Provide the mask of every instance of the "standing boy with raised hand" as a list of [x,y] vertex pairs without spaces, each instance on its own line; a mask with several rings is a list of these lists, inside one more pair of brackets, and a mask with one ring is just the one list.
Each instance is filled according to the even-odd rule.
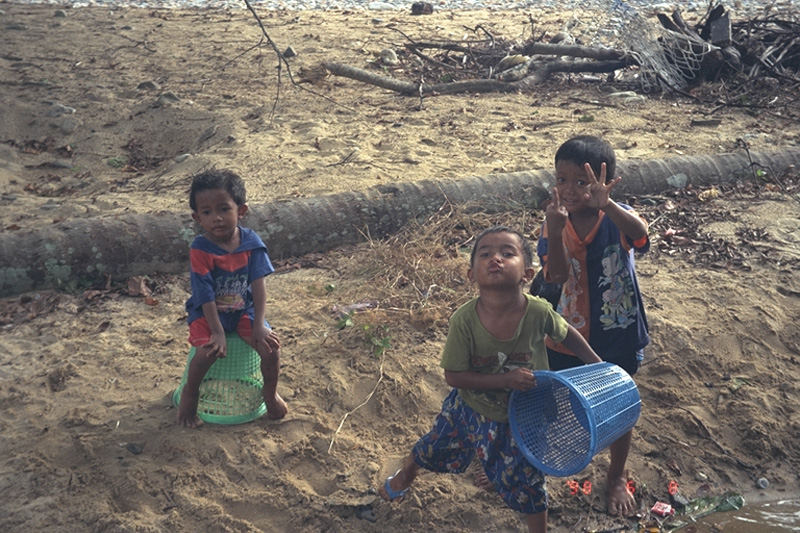
[[[602,139],[591,136],[579,136],[566,141],[555,154],[556,182],[552,199],[546,210],[544,227],[537,248],[546,282],[563,284],[557,311],[588,340],[589,344],[604,360],[619,365],[631,375],[636,374],[643,356],[643,348],[649,343],[648,326],[635,272],[633,252],[646,252],[650,245],[647,223],[629,206],[615,202],[608,195],[621,178],[615,177],[615,154],[610,145]],[[632,493],[628,490],[625,465],[631,444],[632,430],[610,445],[611,460],[607,476],[607,505],[609,513],[628,516],[634,513],[636,504]],[[582,364],[564,344],[548,341],[548,355],[551,370],[561,370]]]

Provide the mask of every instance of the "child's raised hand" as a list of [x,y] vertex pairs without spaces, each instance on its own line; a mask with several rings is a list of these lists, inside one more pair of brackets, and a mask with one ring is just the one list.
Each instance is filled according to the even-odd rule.
[[514,368],[505,374],[508,381],[506,387],[514,390],[525,391],[532,389],[536,384],[536,380],[534,374],[530,369],[522,368]]
[[557,188],[552,188],[552,198],[546,207],[545,214],[549,232],[553,233],[560,232],[566,224],[569,214],[566,208],[560,202],[559,194]]
[[607,183],[606,180],[606,163],[601,163],[601,170],[599,180],[588,162],[584,166],[589,184],[589,191],[585,194],[585,199],[590,207],[600,209],[604,209],[608,204],[610,200],[610,192],[622,178],[618,176]]

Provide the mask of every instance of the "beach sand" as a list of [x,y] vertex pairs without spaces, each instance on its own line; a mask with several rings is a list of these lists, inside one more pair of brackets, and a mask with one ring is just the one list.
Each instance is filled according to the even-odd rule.
[[[285,420],[177,428],[171,396],[180,382],[188,351],[184,304],[188,294],[188,275],[145,274],[144,280],[115,280],[85,292],[36,291],[0,300],[0,450],[0,525],[4,531],[344,531],[406,532],[521,531],[522,523],[496,496],[474,486],[470,476],[423,474],[402,504],[384,503],[374,492],[431,424],[448,389],[438,364],[450,313],[474,292],[466,280],[467,256],[458,251],[483,225],[504,219],[533,234],[543,215],[536,208],[507,215],[489,215],[447,205],[444,212],[388,241],[372,240],[344,249],[280,262],[268,282],[267,316],[283,342],[279,391],[290,406]],[[423,179],[455,180],[467,176],[550,167],[555,147],[574,134],[589,133],[607,137],[621,161],[740,151],[742,139],[758,152],[798,146],[798,117],[725,106],[713,114],[718,126],[690,126],[714,108],[689,98],[650,94],[643,103],[619,104],[609,98],[605,82],[557,75],[529,93],[434,96],[422,101],[339,76],[314,76],[321,61],[336,61],[367,69],[383,48],[401,49],[408,36],[418,41],[458,39],[476,27],[517,40],[531,31],[527,12],[440,12],[428,16],[359,12],[267,12],[259,14],[278,49],[294,48],[290,71],[306,90],[293,86],[268,46],[250,12],[67,8],[2,4],[0,171],[2,231],[30,232],[55,222],[128,213],[186,212],[189,175],[208,166],[232,168],[246,179],[251,205]],[[635,529],[653,521],[647,512],[656,501],[668,501],[671,480],[688,499],[736,491],[751,500],[796,496],[800,463],[798,356],[800,352],[800,213],[796,176],[706,191],[678,191],[637,206],[652,223],[653,250],[636,263],[653,336],[644,365],[636,377],[643,405],[627,467],[643,517],[626,520],[605,515],[606,451],[574,478],[550,478],[551,531]],[[536,19],[536,31],[556,34],[575,13],[547,12]],[[591,493],[570,495],[569,481],[591,482]],[[360,303],[347,328],[336,311]],[[690,236],[694,243],[682,246],[667,230]],[[770,480],[768,490],[756,488],[760,477]]]

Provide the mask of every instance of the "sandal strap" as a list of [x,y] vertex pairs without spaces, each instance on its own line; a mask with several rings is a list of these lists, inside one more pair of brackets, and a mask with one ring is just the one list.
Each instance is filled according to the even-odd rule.
[[409,491],[408,487],[404,489],[399,490],[395,490],[391,488],[390,484],[391,480],[395,478],[400,472],[399,468],[394,475],[388,477],[385,482],[384,487],[386,493],[392,501],[402,497]]

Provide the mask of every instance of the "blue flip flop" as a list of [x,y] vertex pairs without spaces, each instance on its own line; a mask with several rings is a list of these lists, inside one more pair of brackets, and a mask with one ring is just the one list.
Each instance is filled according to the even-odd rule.
[[395,490],[391,488],[390,484],[391,480],[395,478],[400,472],[399,468],[395,473],[395,474],[387,478],[384,484],[384,488],[386,493],[389,498],[389,501],[394,501],[401,498],[405,496],[409,489],[408,487],[404,489],[400,490]]

